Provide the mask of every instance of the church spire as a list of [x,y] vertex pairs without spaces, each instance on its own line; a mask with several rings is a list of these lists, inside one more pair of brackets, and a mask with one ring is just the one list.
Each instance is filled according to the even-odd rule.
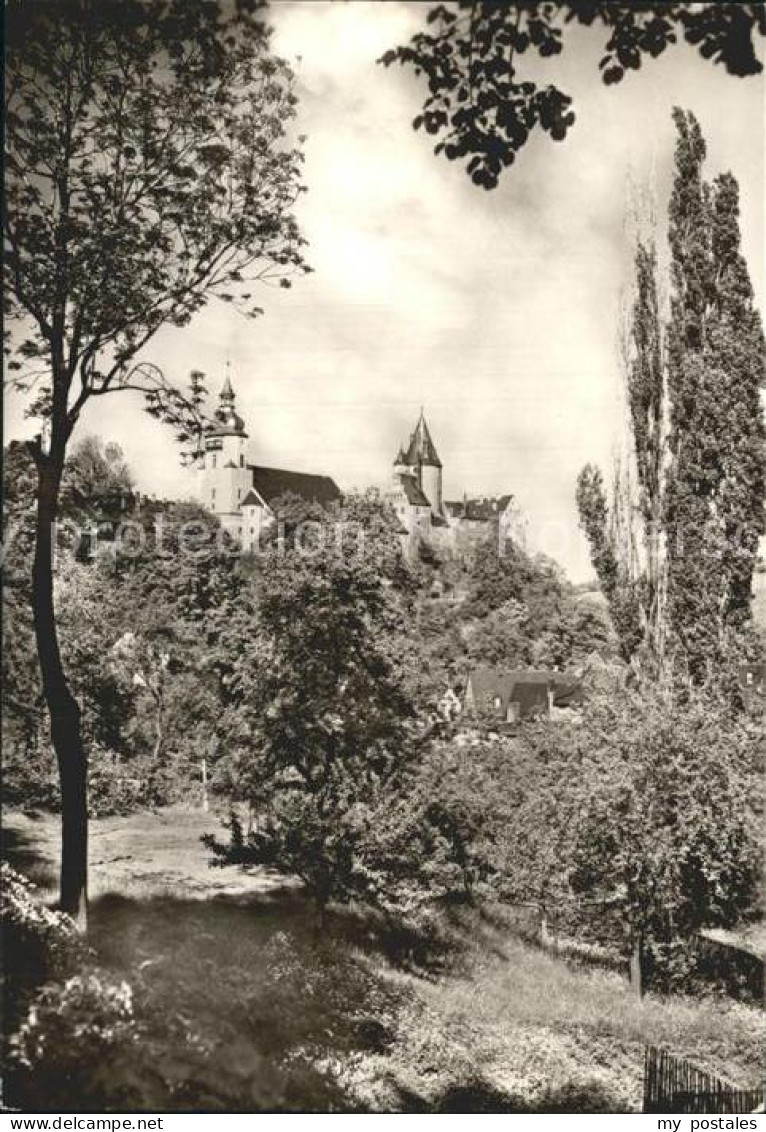
[[237,434],[245,436],[244,422],[235,409],[235,395],[230,376],[230,364],[227,358],[225,379],[219,395],[219,405],[214,414],[217,422],[215,430],[216,434]]
[[226,373],[224,382],[219,396],[222,402],[234,402],[235,396],[233,388],[231,384],[230,375],[230,362],[227,357],[226,366]]

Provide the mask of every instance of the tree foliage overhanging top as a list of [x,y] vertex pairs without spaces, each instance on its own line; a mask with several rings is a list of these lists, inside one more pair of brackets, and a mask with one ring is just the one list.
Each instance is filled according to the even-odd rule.
[[[5,314],[11,334],[10,374],[30,395],[30,413],[50,417],[52,385],[68,411],[70,431],[86,398],[124,385],[128,365],[162,325],[184,326],[211,296],[238,304],[247,315],[261,313],[253,302],[252,281],[289,285],[290,276],[304,271],[303,244],[292,210],[299,193],[302,156],[286,132],[296,104],[290,69],[270,51],[268,30],[258,17],[259,3],[238,4],[235,10],[216,2],[187,4],[180,0],[58,0],[32,5],[13,0],[7,11],[6,100]],[[150,407],[159,416],[174,398],[153,373],[138,385],[150,394]]]
[[723,65],[732,76],[749,76],[762,71],[753,41],[754,33],[766,34],[766,9],[760,4],[619,2],[586,0],[559,3],[524,1],[510,4],[496,0],[460,0],[429,9],[426,29],[417,33],[408,44],[386,52],[380,62],[408,64],[427,79],[428,95],[413,125],[439,138],[434,150],[452,160],[467,160],[467,170],[474,183],[488,189],[496,187],[503,169],[511,165],[533,131],[539,127],[556,141],[563,140],[575,120],[571,97],[552,83],[539,84],[518,72],[518,58],[532,52],[544,59],[562,53],[568,24],[601,25],[607,37],[598,67],[605,84],[619,83],[629,70],[638,70],[647,55],[655,58],[681,39],[696,47],[704,58]]

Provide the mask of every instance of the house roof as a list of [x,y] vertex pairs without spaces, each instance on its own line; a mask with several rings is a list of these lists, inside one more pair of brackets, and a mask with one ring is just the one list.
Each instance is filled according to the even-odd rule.
[[509,493],[498,497],[482,497],[457,501],[445,501],[444,506],[450,516],[457,519],[464,519],[478,521],[487,521],[504,512],[513,498]]
[[582,703],[583,699],[583,692],[582,683],[573,675],[554,673],[553,686],[553,705],[560,708],[573,707]]
[[241,503],[242,508],[250,505],[263,506],[263,501],[253,489],[250,489],[245,496]]
[[341,493],[336,484],[330,477],[281,469],[249,465],[253,478],[253,487],[267,505],[282,494],[292,493],[306,500],[326,505],[341,499]]
[[[549,687],[553,693],[554,706],[566,707],[580,701],[582,694],[580,683],[572,674],[554,672],[545,670],[505,670],[488,667],[478,667],[468,676],[477,711],[485,710],[506,718],[509,704],[518,703],[520,717],[525,718],[537,711],[547,709]],[[501,701],[495,706],[496,698]]]

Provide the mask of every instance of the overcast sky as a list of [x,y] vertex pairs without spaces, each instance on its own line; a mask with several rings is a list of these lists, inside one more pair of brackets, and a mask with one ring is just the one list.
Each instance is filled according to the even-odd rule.
[[[674,103],[695,111],[708,142],[708,175],[731,168],[741,183],[745,250],[758,296],[763,297],[764,187],[763,82],[737,79],[699,59],[691,47],[677,47],[612,89],[596,79],[603,39],[598,32],[575,29],[561,57],[534,66],[574,96],[577,122],[563,143],[535,137],[493,193],[474,187],[460,167],[432,155],[433,139],[413,131],[410,123],[422,100],[422,88],[414,75],[374,65],[382,51],[407,39],[424,19],[427,5],[371,2],[288,2],[272,4],[276,49],[296,61],[301,130],[306,133],[306,193],[299,210],[314,273],[289,291],[262,290],[265,317],[252,323],[214,303],[186,329],[162,332],[146,355],[179,380],[201,367],[217,393],[228,352],[239,407],[250,432],[251,458],[259,463],[329,474],[344,488],[387,483],[395,453],[423,406],[444,466],[445,496],[513,492],[528,516],[532,542],[556,556],[577,581],[591,575],[573,501],[576,472],[589,459],[607,466],[620,431],[620,383],[615,318],[628,271],[628,239],[623,218],[630,170],[639,181],[653,174],[664,211],[675,141],[670,112]],[[121,443],[142,489],[162,495],[183,494],[189,487],[169,436],[126,396],[91,405],[82,418],[81,435],[94,431]],[[19,430],[19,405],[9,402],[7,436]]]

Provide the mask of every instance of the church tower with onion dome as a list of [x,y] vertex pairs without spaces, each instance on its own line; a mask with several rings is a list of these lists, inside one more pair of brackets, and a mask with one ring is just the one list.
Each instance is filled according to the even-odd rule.
[[235,410],[235,397],[227,367],[227,374],[219,396],[219,404],[212,423],[205,433],[199,466],[200,486],[198,493],[201,503],[218,517],[225,528],[233,535],[240,535],[242,502],[252,483],[252,473],[247,464],[245,447],[248,438],[243,420]]

